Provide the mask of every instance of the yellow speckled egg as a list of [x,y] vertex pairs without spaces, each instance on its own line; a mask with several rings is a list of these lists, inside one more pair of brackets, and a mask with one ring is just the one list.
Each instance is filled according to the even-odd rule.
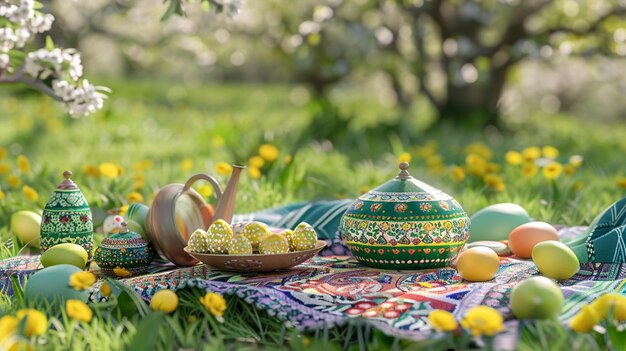
[[254,248],[258,247],[259,243],[268,236],[270,235],[270,231],[268,227],[264,224],[259,222],[252,222],[247,224],[243,230],[242,234],[246,237]]
[[287,239],[289,244],[289,248],[291,251],[295,251],[295,248],[293,240],[293,234],[294,232],[290,229],[285,229],[279,234],[282,234]]
[[209,252],[209,237],[205,231],[201,229],[197,229],[191,236],[188,242],[188,248],[191,252],[204,253]]
[[498,271],[500,263],[498,255],[491,249],[483,246],[478,246],[465,250],[459,257],[457,263],[457,270],[464,279],[468,281],[474,281],[478,282],[491,280]]
[[298,251],[307,250],[315,248],[317,241],[317,235],[315,231],[311,225],[305,222],[301,222],[296,228],[293,233],[292,238],[294,248]]
[[249,255],[253,253],[253,249],[251,244],[249,240],[245,236],[241,235],[238,235],[233,237],[228,246],[228,253],[231,255]]
[[207,233],[209,238],[209,251],[214,254],[228,254],[228,246],[233,237],[233,233],[231,228],[229,224],[223,220],[219,219],[212,224],[209,228]]
[[289,244],[287,239],[282,235],[278,233],[274,233],[269,235],[265,238],[259,243],[259,254],[280,254],[289,252]]

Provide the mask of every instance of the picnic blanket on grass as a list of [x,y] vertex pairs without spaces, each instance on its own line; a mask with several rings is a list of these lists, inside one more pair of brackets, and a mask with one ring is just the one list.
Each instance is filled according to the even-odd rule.
[[[177,267],[163,261],[154,261],[149,274],[121,280],[148,301],[156,291],[164,288],[179,289],[194,287],[236,296],[301,330],[326,328],[342,324],[353,318],[361,318],[389,335],[418,340],[427,338],[432,333],[428,321],[428,314],[437,308],[449,311],[459,319],[471,308],[478,305],[485,305],[495,308],[503,314],[507,331],[496,339],[497,349],[513,348],[518,334],[518,322],[512,317],[508,304],[509,291],[516,283],[539,273],[532,261],[501,256],[501,266],[493,281],[478,283],[465,282],[452,267],[415,271],[398,271],[369,268],[358,264],[338,237],[336,230],[331,234],[328,226],[321,236],[329,245],[322,253],[306,263],[285,271],[266,273],[239,273],[214,270],[207,266]],[[573,278],[560,284],[565,297],[565,303],[560,318],[562,322],[568,321],[581,307],[605,292],[625,292],[626,264],[586,263]],[[39,256],[19,256],[0,262],[0,290],[11,292],[10,275],[15,274],[22,280],[39,268]],[[263,214],[240,216],[235,220],[263,220],[276,227],[276,221],[282,221],[281,227],[294,227],[312,210],[302,211],[302,205]],[[563,238],[573,237],[583,231],[585,227],[572,227],[558,230]],[[342,212],[338,205],[331,218],[325,217],[325,225],[337,227]],[[100,298],[96,289],[91,297],[96,300]],[[298,218],[292,211],[299,211]]]

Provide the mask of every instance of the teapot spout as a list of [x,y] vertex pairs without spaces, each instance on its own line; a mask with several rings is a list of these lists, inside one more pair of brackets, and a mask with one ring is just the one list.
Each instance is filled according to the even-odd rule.
[[228,184],[226,188],[221,196],[218,200],[218,202],[212,222],[213,222],[219,219],[222,219],[228,223],[232,222],[232,219],[238,184],[241,173],[245,166],[235,164]]

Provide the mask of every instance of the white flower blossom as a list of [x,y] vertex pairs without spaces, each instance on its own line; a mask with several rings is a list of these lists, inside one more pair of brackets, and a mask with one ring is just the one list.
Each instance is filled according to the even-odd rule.
[[12,71],[12,68],[10,63],[10,59],[9,55],[5,53],[1,53],[0,56],[0,72],[5,71]]
[[64,106],[72,117],[82,117],[93,113],[97,110],[103,107],[106,95],[99,91],[107,91],[108,89],[101,87],[97,87],[90,84],[88,80],[84,79],[79,83],[75,85],[67,81],[57,80],[53,81],[53,89],[55,92],[63,101]]
[[83,69],[80,54],[74,49],[63,49],[56,48],[50,51],[47,49],[43,48],[28,54],[24,64],[24,69],[25,73],[35,78],[41,79],[45,79],[52,75],[56,77],[63,77],[68,74],[74,82],[79,80],[83,73]]
[[15,46],[16,38],[15,34],[12,28],[0,28],[0,51],[5,53],[11,50]]

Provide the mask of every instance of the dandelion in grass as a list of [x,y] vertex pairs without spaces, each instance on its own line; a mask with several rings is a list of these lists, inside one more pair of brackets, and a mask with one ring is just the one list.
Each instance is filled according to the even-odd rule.
[[179,302],[178,296],[174,291],[167,289],[163,289],[156,292],[153,296],[150,303],[150,307],[155,311],[162,311],[168,313],[175,311],[178,306]]
[[82,271],[80,272],[73,273],[70,277],[69,285],[73,287],[76,290],[83,290],[87,289],[93,285],[96,281],[96,276],[92,273],[88,271]]
[[154,167],[154,162],[152,160],[146,159],[147,160],[143,160],[141,164],[144,169],[150,169]]
[[12,351],[35,351],[35,348],[25,340],[18,340],[20,339],[8,344],[8,346],[5,350]]
[[98,166],[100,174],[110,179],[115,179],[121,175],[120,170],[120,168],[116,165],[112,163],[103,163]]
[[573,175],[576,171],[576,167],[570,164],[566,164],[565,166],[564,164],[562,171],[563,169],[563,174],[567,175],[568,176]]
[[5,196],[5,194],[1,189],[0,192],[0,201],[3,200],[4,200]]
[[127,195],[127,199],[129,203],[142,203],[144,200],[143,196],[141,193],[137,192],[132,192]]
[[522,176],[526,178],[528,178],[532,177],[536,175],[538,171],[538,167],[533,163],[525,163],[522,168]]
[[214,189],[211,185],[207,184],[203,184],[197,187],[197,191],[204,197],[206,198],[212,196],[214,193]]
[[218,174],[223,175],[228,175],[232,173],[232,166],[229,164],[225,162],[218,162],[215,167],[215,170]]
[[66,312],[68,316],[72,319],[88,323],[90,322],[93,316],[93,312],[89,306],[85,303],[79,300],[71,299],[66,300]]
[[115,275],[122,278],[126,278],[131,276],[132,275],[129,271],[124,268],[120,267],[117,267],[113,269]]
[[29,186],[25,185],[22,188],[22,193],[25,198],[32,202],[36,202],[39,197],[39,196],[36,190]]
[[16,189],[14,188],[18,188],[21,186],[22,182],[19,176],[13,174],[8,176],[6,181],[9,186],[10,187]]
[[618,187],[623,188],[621,189],[626,189],[626,177],[620,177],[617,179],[617,183]]
[[517,151],[512,150],[505,153],[505,160],[507,164],[512,165],[514,166],[519,165],[523,162],[523,158],[521,153]]
[[10,166],[8,164],[4,163],[0,163],[0,175],[3,175],[9,173],[10,169]]
[[193,165],[193,160],[188,158],[186,159],[185,159],[181,162],[180,167],[182,171],[186,172],[192,169]]
[[0,346],[4,345],[7,341],[7,340],[12,338],[17,330],[19,323],[19,319],[14,316],[8,315],[4,315],[0,320]]
[[222,295],[214,292],[209,292],[200,298],[200,302],[205,308],[208,312],[217,317],[222,317],[225,311],[227,306],[226,301]]
[[621,321],[626,321],[626,297],[619,294],[613,293],[608,293],[601,296],[594,301],[591,305],[595,310],[598,314],[600,319],[605,319],[610,317],[614,320]]
[[522,151],[522,157],[524,162],[528,163],[533,161],[541,157],[541,149],[538,147],[528,147],[523,150]]
[[279,155],[279,151],[277,147],[271,144],[262,144],[259,148],[258,152],[261,157],[265,160],[269,162],[271,162],[277,159]]
[[286,155],[285,156],[283,162],[286,165],[290,164],[292,160],[292,155],[288,154]]
[[484,159],[489,160],[493,157],[493,153],[491,149],[486,145],[480,142],[475,142],[468,145],[464,148],[464,152],[467,154],[474,154],[478,155]]
[[499,192],[504,192],[506,188],[503,178],[499,175],[493,174],[488,174],[483,177],[484,182],[487,186]]
[[500,172],[502,167],[498,164],[496,163],[490,162],[488,163],[487,164],[485,170],[488,173],[498,173]]
[[96,178],[100,176],[101,175],[99,167],[92,165],[84,165],[82,168],[82,170],[83,174],[87,175],[87,176]]
[[23,155],[19,155],[17,158],[17,164],[20,171],[20,172],[25,173],[27,173],[30,169],[30,162],[27,157]]
[[485,159],[480,156],[476,154],[471,154],[466,157],[467,170],[471,175],[479,177],[485,174],[486,170],[487,163]]
[[111,293],[111,289],[109,285],[105,282],[101,284],[100,291],[101,296],[105,297],[109,297]]
[[586,333],[591,331],[595,325],[599,323],[601,319],[597,312],[592,306],[588,305],[584,305],[578,313],[573,318],[570,323],[571,328],[575,331],[581,333]]
[[563,168],[561,164],[557,162],[551,162],[543,168],[542,173],[545,178],[551,180],[555,179],[559,177],[561,173]]
[[123,217],[124,216],[126,215],[130,206],[128,205],[123,205],[119,208],[118,215]]
[[249,176],[254,179],[259,179],[261,176],[262,175],[260,169],[256,167],[249,167],[247,171]]
[[39,335],[44,333],[47,329],[48,325],[48,321],[46,315],[40,311],[33,309],[22,309],[17,311],[16,317],[20,322],[24,321],[24,335],[28,337]]
[[134,176],[134,184],[133,186],[135,190],[139,190],[143,188],[145,185],[145,176],[142,174],[138,174]]
[[584,182],[580,181],[576,181],[572,187],[575,192],[580,191],[584,186]]
[[492,336],[504,330],[502,317],[498,311],[488,306],[476,306],[469,310],[461,322],[462,327],[468,330],[472,336],[481,336],[483,335]]
[[549,145],[542,147],[542,156],[550,159],[554,159],[558,157],[559,155],[559,150],[554,147]]
[[6,158],[8,153],[7,151],[4,147],[0,147],[0,160]]
[[462,182],[465,178],[466,176],[465,171],[462,167],[458,166],[453,166],[451,170],[451,174],[454,180],[458,182]]
[[265,164],[265,159],[260,156],[257,155],[252,157],[248,160],[248,163],[249,167],[253,167],[260,168]]
[[410,163],[411,161],[411,156],[409,153],[405,152],[402,152],[398,158],[398,163],[407,162],[405,163]]
[[435,310],[430,313],[428,317],[430,325],[436,330],[443,332],[448,332],[453,331],[457,329],[458,325],[454,317],[450,312],[443,310]]

